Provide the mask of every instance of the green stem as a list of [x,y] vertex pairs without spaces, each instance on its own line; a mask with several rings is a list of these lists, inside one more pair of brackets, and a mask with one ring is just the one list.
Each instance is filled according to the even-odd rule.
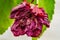
[[32,36],[32,40],[37,40],[37,38],[33,37]]

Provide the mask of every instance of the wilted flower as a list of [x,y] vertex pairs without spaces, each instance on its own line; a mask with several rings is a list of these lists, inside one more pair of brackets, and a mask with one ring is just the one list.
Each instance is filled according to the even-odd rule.
[[37,37],[42,33],[42,29],[43,25],[47,25],[45,26],[49,27],[49,24],[47,12],[46,14],[43,8],[38,8],[38,7],[34,5],[35,6],[30,6],[32,5],[25,2],[23,2],[23,3],[12,9],[12,11],[10,17],[11,19],[15,19],[15,21],[11,28],[12,33],[13,31],[14,36],[17,36],[27,34],[29,36],[33,37]]

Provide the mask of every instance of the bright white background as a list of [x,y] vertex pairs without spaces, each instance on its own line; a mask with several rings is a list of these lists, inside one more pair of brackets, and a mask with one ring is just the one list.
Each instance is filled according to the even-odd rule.
[[[37,40],[60,40],[60,0],[56,0],[55,7],[55,12],[53,16],[53,20],[52,20],[50,28],[46,30],[42,36],[40,36],[42,37]],[[0,40],[31,40],[31,38],[26,36],[26,35],[18,37],[14,37],[12,34],[10,30],[10,28],[8,28],[8,30],[2,35],[0,35]]]

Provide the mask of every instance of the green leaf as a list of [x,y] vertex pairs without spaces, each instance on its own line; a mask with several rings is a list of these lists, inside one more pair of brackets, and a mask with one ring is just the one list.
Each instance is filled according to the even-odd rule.
[[19,3],[22,1],[20,0],[0,0],[0,34],[2,34],[7,30],[10,25],[11,27],[11,24],[13,23],[13,19],[12,21],[9,16],[10,16],[11,9]]
[[[38,0],[38,6],[44,8],[44,9],[48,15],[48,18],[50,22],[51,22],[51,21],[53,17],[54,11],[54,7],[55,1],[53,0]],[[43,33],[46,29],[46,26],[44,24],[42,31],[42,35]]]
[[37,40],[37,38],[33,37],[32,36],[32,40]]
[[8,28],[12,22],[12,20],[10,20],[9,16],[12,6],[13,8],[14,2],[13,0],[0,0],[0,34],[2,34],[6,31],[5,30],[9,29]]

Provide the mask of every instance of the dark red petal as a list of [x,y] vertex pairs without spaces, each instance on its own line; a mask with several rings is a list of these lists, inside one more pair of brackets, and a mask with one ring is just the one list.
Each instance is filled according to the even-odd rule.
[[11,13],[10,18],[15,19],[15,21],[11,28],[12,33],[16,36],[27,34],[29,36],[33,37],[37,37],[42,33],[42,29],[43,25],[46,25],[47,27],[51,26],[49,24],[48,16],[45,12],[43,8],[39,8],[36,6],[35,5],[32,9],[31,6],[31,5],[25,2],[26,3],[23,2],[22,4],[13,9]]
[[23,2],[23,3],[19,5],[14,8],[13,8],[11,13],[10,18],[14,19],[16,15],[16,14],[19,10],[20,9],[24,7],[25,6],[25,2]]
[[26,34],[29,36],[33,37],[37,37],[41,34],[41,30],[40,30],[37,28],[33,30],[28,30]]
[[24,25],[19,23],[21,23],[20,20],[15,20],[14,24],[12,25],[11,30],[14,35],[15,36],[24,35],[27,30],[27,27],[25,26],[21,26]]

